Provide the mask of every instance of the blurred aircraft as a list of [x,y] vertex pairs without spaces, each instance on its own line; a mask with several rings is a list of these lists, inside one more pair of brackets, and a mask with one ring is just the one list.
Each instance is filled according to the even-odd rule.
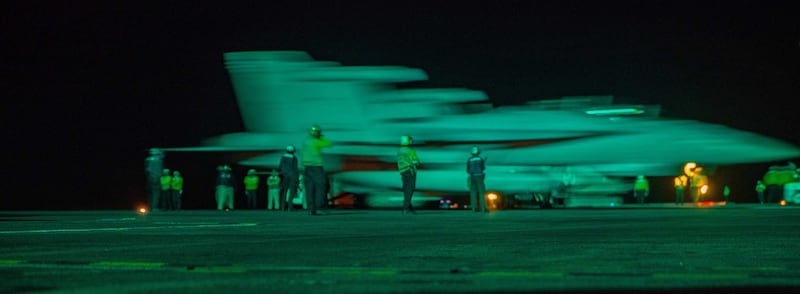
[[237,162],[243,166],[275,168],[287,144],[300,146],[312,123],[322,126],[324,136],[335,144],[325,151],[325,167],[336,187],[334,193],[347,192],[371,195],[387,195],[395,201],[402,199],[400,177],[396,169],[396,153],[401,135],[408,134],[412,136],[422,164],[417,181],[417,190],[431,198],[414,196],[419,201],[439,200],[443,194],[467,194],[465,165],[472,146],[479,146],[487,160],[486,189],[506,194],[556,194],[568,187],[569,195],[623,195],[632,189],[631,179],[637,175],[656,176],[673,176],[680,172],[684,163],[691,161],[710,166],[777,161],[800,156],[800,148],[778,140],[753,133],[698,121],[660,118],[658,105],[614,105],[612,96],[584,96],[532,102],[517,106],[492,107],[485,92],[460,88],[437,89],[399,88],[395,84],[428,80],[423,70],[398,66],[343,66],[335,62],[317,61],[303,51],[250,51],[224,53],[225,63],[229,72],[246,131],[221,135],[204,141],[202,146],[164,149],[168,151],[261,151],[260,155]]

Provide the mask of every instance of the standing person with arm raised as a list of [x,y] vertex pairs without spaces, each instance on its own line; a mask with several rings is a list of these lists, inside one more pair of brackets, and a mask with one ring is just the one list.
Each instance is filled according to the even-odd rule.
[[332,143],[323,137],[320,125],[313,125],[309,130],[309,135],[304,142],[302,149],[302,153],[301,157],[304,168],[304,176],[306,199],[310,215],[328,214],[321,210],[326,191],[325,188],[327,176],[324,169],[321,149],[331,147]]

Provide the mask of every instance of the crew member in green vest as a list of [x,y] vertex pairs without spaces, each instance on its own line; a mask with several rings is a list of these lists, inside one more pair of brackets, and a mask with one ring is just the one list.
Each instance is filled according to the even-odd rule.
[[166,169],[162,169],[161,178],[160,176],[161,196],[159,202],[155,210],[162,209],[168,209],[166,204],[170,202],[171,194],[171,177],[170,170],[165,168]]
[[644,203],[644,199],[649,195],[649,182],[643,175],[639,175],[634,183],[634,187],[633,190],[635,199],[636,198],[637,202],[641,204]]
[[416,187],[416,182],[417,168],[420,162],[415,150],[409,147],[412,143],[412,137],[409,135],[402,135],[400,142],[401,146],[397,154],[397,164],[401,177],[404,195],[403,206],[403,214],[416,214],[416,213],[412,205],[412,197]]
[[172,210],[181,210],[181,205],[183,190],[183,178],[178,170],[173,171],[173,176],[171,180],[171,198],[172,202],[170,208]]
[[245,187],[246,208],[250,209],[255,209],[257,206],[257,195],[259,180],[258,176],[255,169],[250,169],[247,173],[243,180]]

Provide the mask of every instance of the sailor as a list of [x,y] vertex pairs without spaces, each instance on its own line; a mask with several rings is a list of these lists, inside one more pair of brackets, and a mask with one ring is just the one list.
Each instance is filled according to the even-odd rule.
[[292,145],[288,145],[285,152],[281,158],[279,165],[279,173],[282,178],[280,186],[280,191],[281,209],[285,211],[293,211],[292,197],[293,198],[297,196],[299,176],[298,167],[298,161],[295,155],[295,147]]
[[173,171],[173,176],[171,180],[171,195],[170,200],[171,198],[172,203],[170,207],[173,210],[181,210],[181,203],[183,191],[182,186],[183,188],[183,178],[178,170]]
[[644,199],[648,196],[649,192],[649,181],[642,175],[638,175],[634,183],[634,187],[633,190],[635,199],[636,198],[637,202],[641,204],[644,203]]
[[161,191],[160,192],[161,196],[158,205],[157,209],[170,210],[171,208],[171,179],[170,170],[165,168],[166,169],[162,169],[160,180],[160,187]]
[[[474,146],[471,151],[471,156],[467,159],[466,172],[468,173],[470,186],[470,198],[473,212],[489,212],[486,205],[485,186],[484,180],[485,178],[485,158],[480,157],[480,147]],[[478,201],[480,201],[480,211],[478,205]]]
[[401,146],[397,154],[398,159],[397,164],[401,177],[404,195],[403,202],[403,214],[416,214],[416,213],[412,205],[412,198],[416,184],[417,169],[420,162],[415,150],[409,147],[412,143],[412,138],[408,135],[402,135],[400,142]]
[[756,186],[755,185],[755,190],[757,193],[758,199],[761,204],[764,204],[764,191],[765,191],[767,187],[766,187],[761,180],[758,180]]
[[234,196],[233,179],[232,172],[231,168],[227,165],[222,165],[217,168],[218,172],[216,191],[217,210],[234,210]]
[[723,189],[723,195],[725,203],[727,203],[729,199],[730,194],[730,190],[729,186],[725,185]]
[[304,168],[305,180],[305,191],[310,215],[327,214],[322,208],[324,203],[326,179],[326,175],[323,166],[323,161],[321,149],[331,147],[332,143],[323,137],[320,125],[313,125],[309,130],[309,135],[305,140],[302,147],[302,153],[301,157]]
[[679,176],[674,178],[674,186],[676,193],[675,204],[678,205],[683,205],[685,198],[685,187],[687,186],[688,178],[687,176],[683,175]]
[[247,207],[249,209],[255,209],[257,205],[257,195],[259,180],[258,176],[255,169],[250,169],[247,173],[243,180],[245,188],[245,195]]
[[280,199],[279,195],[280,189],[280,182],[281,180],[277,171],[277,170],[273,169],[270,174],[267,180],[268,192],[268,210],[280,210]]
[[163,159],[164,155],[159,148],[151,148],[148,155],[145,160],[145,171],[147,183],[146,189],[148,194],[148,201],[151,210],[158,210],[161,193],[160,180],[163,164]]

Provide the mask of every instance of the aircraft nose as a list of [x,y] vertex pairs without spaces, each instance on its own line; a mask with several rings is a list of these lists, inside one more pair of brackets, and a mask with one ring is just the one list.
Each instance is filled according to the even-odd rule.
[[699,138],[688,145],[701,144],[710,151],[709,155],[717,158],[714,161],[722,163],[727,162],[752,163],[769,162],[791,159],[800,157],[800,147],[781,140],[753,133],[745,132],[730,132],[725,138],[719,137]]
[[764,137],[757,143],[753,144],[754,156],[761,156],[760,161],[764,162],[769,161],[775,161],[789,159],[800,158],[800,147],[786,142],[771,138]]

